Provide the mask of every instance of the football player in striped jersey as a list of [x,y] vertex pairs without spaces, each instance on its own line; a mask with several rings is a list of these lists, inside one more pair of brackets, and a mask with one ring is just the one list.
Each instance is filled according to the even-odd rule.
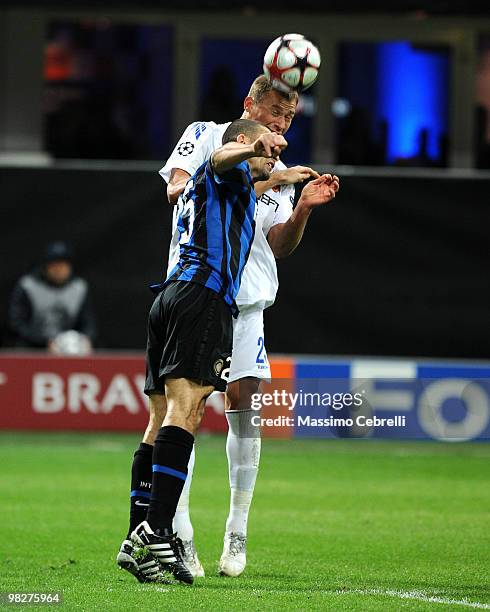
[[[187,475],[189,459],[207,398],[214,389],[225,391],[226,381],[221,376],[223,365],[231,354],[233,329],[232,320],[239,312],[235,300],[253,240],[257,202],[253,180],[268,180],[275,163],[275,159],[287,144],[284,138],[256,121],[241,119],[230,124],[223,136],[223,145],[204,162],[189,181],[182,197],[184,204],[177,220],[179,239],[179,258],[164,282],[151,287],[157,294],[149,314],[146,358],[147,372],[145,387],[151,415],[166,413],[153,445],[148,445],[144,438],[133,463],[132,474],[130,525],[127,539],[123,541],[116,562],[143,582],[165,581],[165,572],[181,582],[192,584],[193,576],[182,560],[183,546],[172,525],[176,509]],[[141,468],[145,458],[151,467],[151,475]],[[142,507],[146,517],[141,521]]]

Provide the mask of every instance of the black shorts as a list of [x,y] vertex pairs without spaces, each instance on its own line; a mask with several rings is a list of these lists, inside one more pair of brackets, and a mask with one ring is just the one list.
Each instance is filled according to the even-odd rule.
[[165,378],[180,378],[195,379],[214,386],[216,390],[224,391],[226,387],[226,380],[223,376],[228,371],[231,359],[233,330],[231,309],[217,293],[197,283],[180,281],[174,281],[166,285],[156,298],[149,312],[146,360],[146,380],[144,392],[148,395],[155,393],[165,394]]

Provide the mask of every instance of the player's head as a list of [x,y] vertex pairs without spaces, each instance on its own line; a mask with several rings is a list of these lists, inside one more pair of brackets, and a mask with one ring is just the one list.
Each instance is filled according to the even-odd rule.
[[72,256],[70,247],[64,242],[59,241],[48,244],[45,250],[44,259],[44,271],[47,278],[50,282],[56,285],[62,285],[72,276]]
[[[256,121],[241,118],[234,121],[227,128],[223,135],[222,144],[230,142],[237,142],[245,144],[249,144],[253,142],[262,135],[271,131],[268,127]],[[275,163],[274,158],[254,157],[247,160],[250,167],[251,175],[254,180],[266,180],[269,178]]]
[[243,118],[254,120],[259,122],[266,126],[272,131],[282,135],[288,130],[294,117],[298,100],[298,94],[295,92],[286,93],[273,88],[269,80],[263,74],[255,79],[251,86],[250,90],[244,101],[244,109]]

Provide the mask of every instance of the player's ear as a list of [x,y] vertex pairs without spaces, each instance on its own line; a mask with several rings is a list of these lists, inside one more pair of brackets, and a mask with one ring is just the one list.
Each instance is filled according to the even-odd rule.
[[246,144],[247,142],[247,137],[244,135],[246,134],[239,134],[237,137],[237,142],[241,144]]
[[246,96],[244,100],[243,106],[245,111],[248,112],[250,112],[251,108],[254,104],[254,100],[252,97],[248,96]]

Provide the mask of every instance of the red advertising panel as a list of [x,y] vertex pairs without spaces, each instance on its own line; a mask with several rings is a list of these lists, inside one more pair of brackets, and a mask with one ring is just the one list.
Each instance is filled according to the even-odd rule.
[[[144,356],[138,354],[130,355],[103,354],[86,357],[57,357],[31,353],[2,353],[0,357],[0,429],[141,431],[147,426],[147,398],[143,393],[145,374]],[[201,429],[211,431],[227,431],[223,395],[217,393],[209,398]]]

